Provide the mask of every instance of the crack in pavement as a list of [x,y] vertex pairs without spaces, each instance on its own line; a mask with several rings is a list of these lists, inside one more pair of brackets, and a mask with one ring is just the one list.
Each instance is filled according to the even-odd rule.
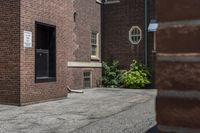
[[[101,124],[102,121],[106,121],[110,122],[111,126],[107,128],[112,128],[112,123],[119,124],[117,120],[124,122],[124,120],[130,120],[126,114],[119,119],[114,118],[127,112],[133,111],[136,115],[140,115],[143,119],[144,117],[140,114],[145,113],[138,110],[137,105],[141,105],[146,103],[154,99],[155,90],[149,90],[145,92],[144,90],[126,90],[118,88],[107,91],[104,91],[108,89],[102,88],[95,89],[91,89],[85,90],[85,93],[81,95],[77,94],[69,95],[67,99],[62,100],[53,102],[50,102],[33,105],[21,107],[13,107],[0,105],[0,110],[6,110],[4,111],[0,111],[0,132],[6,133],[4,132],[14,131],[17,133],[23,132],[44,133],[51,133],[55,132],[64,133],[68,132],[73,133],[84,128],[89,128],[94,125]],[[130,116],[133,119],[137,118],[137,122],[141,122],[137,116],[136,117]],[[152,108],[150,106],[146,106],[148,110]],[[146,112],[145,116],[152,115],[147,113]],[[107,119],[113,119],[116,121],[110,121]],[[146,120],[151,122],[151,118]],[[105,129],[107,125],[103,125]],[[146,107],[141,109],[146,110]],[[113,92],[112,90],[118,90]],[[152,102],[150,104],[154,105]],[[135,113],[134,111],[139,111]],[[118,128],[117,126],[113,128]]]
[[146,101],[142,102],[138,102],[126,107],[120,111],[117,112],[106,116],[101,117],[97,118],[99,117],[95,118],[91,118],[93,119],[96,120],[85,125],[74,130],[69,132],[70,133],[75,133],[75,132],[84,128],[91,125],[92,124],[93,124],[101,120],[106,119],[110,117],[112,117],[116,115],[131,109],[132,108],[133,108],[138,105],[140,104],[144,104],[147,103],[153,99],[152,98],[148,99]]

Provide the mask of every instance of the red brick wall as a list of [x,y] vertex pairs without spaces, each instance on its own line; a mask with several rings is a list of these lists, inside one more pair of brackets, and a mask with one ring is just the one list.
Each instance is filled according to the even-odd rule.
[[19,31],[20,27],[20,4],[19,0],[0,0],[0,103],[9,104],[19,104],[20,98],[20,47],[19,43],[20,41],[20,35]]
[[175,133],[186,132],[190,133],[195,132],[200,132],[200,119],[199,115],[200,107],[200,103],[199,99],[200,95],[200,53],[199,39],[200,33],[200,23],[199,19],[200,17],[199,13],[200,1],[196,0],[191,1],[189,0],[156,0],[156,12],[157,18],[160,24],[159,29],[157,33],[157,48],[156,75],[156,85],[158,92],[156,107],[158,127],[161,133],[167,133],[171,132]]
[[[101,68],[92,69],[86,68],[74,68],[72,69],[67,66],[68,61],[74,61],[89,62],[91,61],[90,42],[90,34],[91,30],[96,30],[100,32],[100,5],[97,4],[95,0],[86,1],[74,1],[58,0],[54,1],[50,0],[35,0],[31,1],[21,0],[21,65],[21,103],[26,103],[58,98],[67,96],[66,87],[69,86],[72,88],[83,88],[83,73],[84,69],[93,71],[94,79],[93,77],[94,82],[93,87],[95,87],[97,78],[100,79],[101,75]],[[57,78],[56,82],[39,83],[35,83],[35,21],[50,24],[56,26],[56,56],[57,54],[56,60],[57,64],[56,68],[57,72],[56,78]],[[33,31],[33,48],[24,49],[23,44],[23,30]],[[74,23],[74,12],[78,13],[77,14],[76,20]]]
[[90,40],[92,30],[94,32],[98,32],[99,34],[99,42],[101,47],[101,5],[97,3],[96,4],[96,0],[86,0],[88,1],[80,0],[75,0],[74,3],[74,9],[77,15],[76,17],[75,28],[74,30],[76,37],[75,41],[77,45],[77,48],[74,54],[75,54],[76,58],[75,61],[82,61],[86,62],[91,61],[91,40]]
[[92,75],[92,87],[99,87],[101,84],[100,80],[101,78],[102,73],[101,68],[70,68],[69,70],[71,71],[72,75],[70,85],[71,88],[76,89],[82,89],[84,88],[83,79],[83,72],[88,71],[90,71]]
[[[59,98],[67,96],[66,86],[70,86],[72,88],[83,88],[83,73],[86,69],[92,71],[93,76],[93,87],[96,87],[101,77],[101,68],[68,68],[68,62],[71,61],[91,62],[91,46],[90,41],[91,31],[97,31],[101,34],[101,7],[95,0],[91,0],[86,2],[82,1],[50,0],[35,0],[29,1],[25,0],[17,1],[7,0],[9,1],[0,1],[2,8],[0,9],[1,13],[1,25],[3,26],[1,29],[1,49],[5,52],[1,52],[1,69],[0,67],[2,88],[0,89],[1,93],[0,102],[5,103],[28,104],[34,102],[45,101],[51,99]],[[54,82],[35,83],[35,21],[57,26],[56,27],[56,81]],[[24,48],[23,43],[23,35],[24,31],[32,31],[33,47],[31,48]],[[74,23],[74,12],[77,12],[77,19]],[[102,62],[100,60],[93,62]]]
[[[20,28],[21,36],[21,66],[20,70],[21,78],[21,103],[28,103],[34,101],[39,101],[51,99],[59,98],[67,96],[66,88],[70,80],[71,76],[69,72],[68,73],[67,62],[71,59],[76,57],[73,54],[75,47],[75,45],[73,41],[74,37],[73,30],[74,25],[73,20],[73,5],[72,1],[60,0],[33,0],[29,1],[25,0],[21,0],[21,30]],[[56,26],[56,63],[57,61],[56,70],[57,70],[56,77],[57,78],[56,82],[39,83],[35,83],[35,25],[35,20],[44,23],[50,24]],[[25,49],[23,46],[23,30],[31,31],[33,34],[33,48],[29,48]]]
[[[88,62],[101,62],[101,59],[99,60],[91,60],[91,39],[90,41],[91,33],[92,31],[100,33],[99,34],[99,43],[100,49],[98,50],[101,50],[101,5],[97,3],[96,4],[96,0],[89,0],[85,1],[79,0],[75,0],[74,3],[74,12],[76,12],[76,18],[74,24],[75,22],[74,33],[75,37],[74,41],[76,45],[76,48],[73,54],[75,58],[71,59],[71,61]],[[74,89],[80,89],[84,87],[83,84],[83,73],[85,70],[93,72],[92,73],[93,87],[97,87],[97,83],[101,78],[101,68],[69,68],[71,75],[72,73],[71,80],[69,86]],[[99,56],[102,57],[101,56],[101,52]]]
[[[103,39],[102,50],[103,60],[105,61],[116,60],[120,61],[120,65],[124,68],[127,68],[132,62],[133,58],[141,61],[144,62],[144,25],[145,19],[144,21],[145,5],[144,0],[122,0],[119,2],[121,3],[104,5],[103,10]],[[141,41],[139,45],[136,46],[131,44],[129,40],[129,30],[130,30],[132,26],[139,26],[142,30],[142,34],[143,36]]]

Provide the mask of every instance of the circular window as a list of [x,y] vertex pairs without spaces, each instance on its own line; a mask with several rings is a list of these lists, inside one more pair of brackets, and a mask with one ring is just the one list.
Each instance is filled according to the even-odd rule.
[[130,29],[129,34],[129,40],[131,43],[136,45],[139,44],[142,38],[142,31],[138,26],[134,26]]

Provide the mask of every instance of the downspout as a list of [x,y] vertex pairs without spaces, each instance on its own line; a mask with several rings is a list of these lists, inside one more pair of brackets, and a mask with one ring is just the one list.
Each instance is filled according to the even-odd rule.
[[101,57],[102,61],[106,61],[104,59],[104,6],[105,0],[102,0],[101,9]]
[[148,2],[149,1],[145,0],[145,50],[144,54],[145,58],[145,65],[148,66]]

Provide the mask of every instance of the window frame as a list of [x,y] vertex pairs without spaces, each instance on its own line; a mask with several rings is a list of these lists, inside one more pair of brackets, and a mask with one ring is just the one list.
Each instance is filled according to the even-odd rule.
[[[132,26],[130,30],[129,31],[129,40],[132,44],[136,45],[140,45],[139,44],[141,41],[143,36],[142,35],[142,31],[140,27],[138,26]],[[131,37],[140,37],[139,40],[136,41],[132,39],[134,38]],[[134,30],[138,30],[139,32],[140,33],[132,34]]]
[[92,81],[93,75],[91,70],[86,70],[84,71],[83,72],[83,88],[87,89],[87,87],[85,85],[85,78],[86,78],[84,74],[86,73],[90,73],[90,76],[89,74],[90,77],[89,76],[90,79],[90,87],[88,88],[92,88],[93,82]]
[[[100,44],[99,40],[100,42],[99,37],[99,32],[93,31],[90,33],[90,40],[91,54],[91,59],[94,60],[100,60]],[[92,48],[93,44],[92,43],[92,38],[93,40],[92,35],[93,33],[96,34],[96,55],[93,55],[92,52]]]
[[[57,30],[55,25],[53,25],[49,24],[36,21],[35,22],[35,71],[34,69],[35,73],[35,83],[51,82],[56,82],[57,78],[57,67],[56,69],[57,65],[57,57],[56,42],[56,38]],[[55,69],[54,67],[55,76],[53,77],[41,78],[43,77],[37,77],[36,71],[37,67],[37,62],[36,64],[37,60],[36,58],[37,54],[37,49],[38,51],[37,47],[37,43],[38,39],[37,41],[38,37],[37,39],[38,32],[38,28],[37,30],[38,26],[37,28],[38,25],[43,26],[49,27],[54,29],[55,35],[54,37],[55,41],[54,39],[55,43],[55,47],[54,45],[55,49],[54,48],[55,56],[54,54],[55,58]],[[50,72],[48,67],[48,74]],[[49,62],[48,66],[51,64]],[[50,54],[50,51],[49,52]]]

